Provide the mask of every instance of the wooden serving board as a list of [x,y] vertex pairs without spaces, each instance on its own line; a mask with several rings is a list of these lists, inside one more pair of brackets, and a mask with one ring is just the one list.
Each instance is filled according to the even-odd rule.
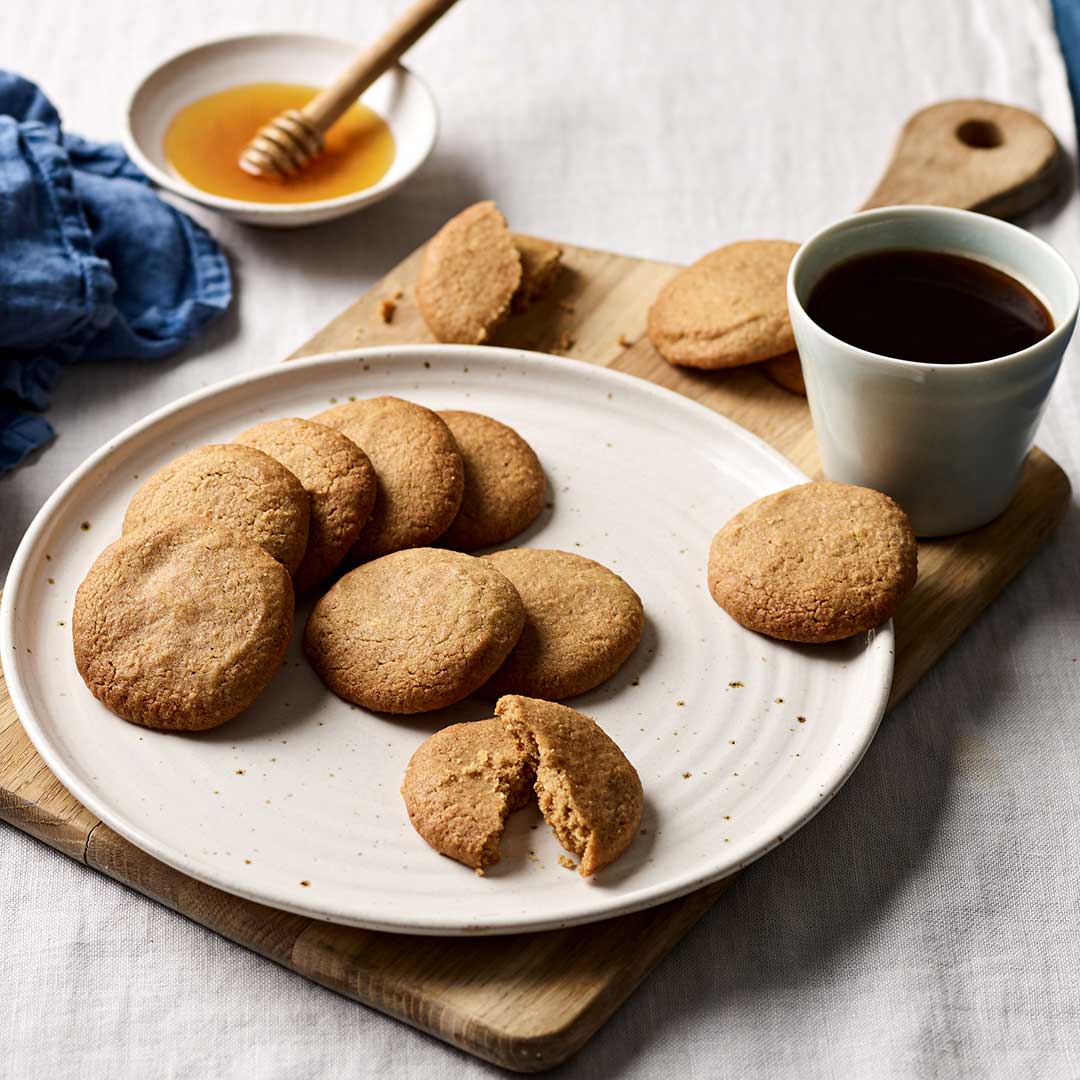
[[[0,817],[72,857],[296,972],[497,1064],[525,1072],[551,1068],[578,1050],[723,891],[725,882],[656,908],[583,928],[483,939],[413,937],[344,928],[260,906],[208,887],[150,858],[97,820],[57,782],[28,741],[0,680]],[[551,295],[508,324],[496,344],[558,352],[645,378],[715,408],[766,440],[813,476],[819,468],[806,401],[774,385],[755,367],[720,373],[697,373],[670,367],[642,336],[648,305],[678,267],[568,245],[564,271]],[[920,581],[897,615],[896,665],[890,705],[900,700],[1031,557],[1062,518],[1071,487],[1063,471],[1040,450],[1031,452],[1018,496],[1005,515],[976,533],[920,543]],[[419,253],[414,253],[300,350],[297,356],[361,346],[432,341],[411,300]],[[997,197],[996,212],[1023,210],[1045,195],[1048,144],[1043,134],[1044,157],[1032,156],[1017,135],[1019,154],[1005,184],[999,175],[989,184],[978,156],[968,192],[921,200],[977,206]],[[897,182],[902,189],[910,177],[926,176],[923,113],[898,150]],[[977,102],[937,107],[937,126],[948,137]],[[979,114],[985,123],[997,122],[1012,139],[1012,125],[1029,123],[1016,111],[990,105]],[[390,322],[385,322],[379,308],[390,298],[398,304]],[[946,173],[952,183],[958,166],[948,159]],[[890,198],[878,188],[876,202]]]

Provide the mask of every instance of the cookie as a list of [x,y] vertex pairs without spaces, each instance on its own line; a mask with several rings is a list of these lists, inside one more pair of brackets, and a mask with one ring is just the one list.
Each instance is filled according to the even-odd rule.
[[546,480],[538,458],[527,442],[511,428],[489,417],[468,411],[446,410],[439,413],[449,428],[460,450],[464,466],[464,493],[457,516],[441,539],[441,543],[452,548],[469,551],[502,543],[528,527],[540,515],[546,496]]
[[512,311],[517,314],[527,311],[531,304],[549,291],[559,273],[563,248],[554,242],[522,234],[513,234],[512,239],[520,257],[522,274],[521,282],[512,299]]
[[306,655],[327,686],[339,696],[372,710],[400,714],[424,712],[453,704],[479,688],[502,663],[520,636],[526,613],[514,586],[491,564],[464,554],[441,549],[423,548],[398,552],[368,563],[343,576],[316,604],[307,623],[305,642]]
[[515,585],[524,604],[526,619],[520,639],[507,659],[483,690],[484,695],[496,697],[508,693],[555,700],[573,697],[591,690],[614,675],[638,645],[645,625],[641,601],[632,588],[615,573],[590,559],[563,551],[517,548],[484,556]]
[[455,724],[434,733],[413,753],[406,770],[401,789],[409,819],[418,834],[435,850],[480,872],[499,861],[499,843],[509,814],[527,804],[531,796],[534,774],[527,747],[504,722],[494,718],[474,722]]
[[174,517],[199,516],[238,531],[262,547],[293,573],[301,563],[307,543],[310,513],[309,498],[299,480],[279,462],[256,448],[234,444],[211,444],[187,452],[150,477],[135,493],[125,515],[123,526],[125,532]]
[[641,822],[644,795],[638,774],[616,743],[592,719],[568,707],[547,701],[509,694],[496,702],[496,715],[520,741],[530,745],[539,808],[561,844],[580,859],[579,873],[587,878],[617,859],[631,843]]
[[375,472],[366,454],[352,441],[331,428],[308,420],[288,418],[266,422],[244,431],[235,441],[266,453],[286,467],[300,482],[309,497],[311,515],[307,546],[300,564],[294,575],[294,587],[298,593],[309,590],[326,579],[341,561],[370,517],[376,494]]
[[806,397],[806,388],[800,360],[797,350],[763,362],[761,366],[768,378],[781,387],[793,394]]
[[541,812],[561,844],[580,858],[579,872],[587,878],[619,857],[630,844],[641,822],[643,797],[639,775],[616,744],[593,720],[574,710],[551,702],[509,695],[498,701],[495,719],[453,725],[432,735],[412,754],[401,789],[411,823],[424,840],[437,851],[479,871],[499,861],[499,845],[508,815],[526,804],[535,792]]
[[127,532],[101,553],[77,591],[71,624],[76,668],[93,695],[115,714],[133,723],[160,730],[197,731],[217,727],[253,704],[282,663],[292,634],[293,591],[287,570],[258,545],[236,532],[197,518],[175,519]]
[[678,273],[663,288],[648,313],[647,334],[658,352],[673,365],[712,369],[750,364],[794,350],[795,344],[786,303],[786,274],[799,244],[777,240],[738,242],[713,251]]
[[493,201],[483,201],[467,208],[446,223],[425,247],[418,272],[416,298],[423,319],[437,339],[442,342],[477,344],[487,342],[509,312],[512,299],[522,280],[521,258],[502,215]]
[[385,555],[398,550],[430,544],[445,532],[459,511],[464,487],[464,470],[459,449],[445,422],[430,410],[399,398],[386,396],[343,403],[314,416],[314,420],[346,436],[367,454],[378,478],[377,492],[370,519],[350,551],[349,560],[355,563]]
[[743,626],[778,639],[805,643],[825,643],[845,638],[877,626],[889,619],[917,579],[917,544],[906,515],[890,497],[867,488],[826,481],[802,484],[759,499],[735,515],[713,538],[708,561],[708,585],[714,600]]

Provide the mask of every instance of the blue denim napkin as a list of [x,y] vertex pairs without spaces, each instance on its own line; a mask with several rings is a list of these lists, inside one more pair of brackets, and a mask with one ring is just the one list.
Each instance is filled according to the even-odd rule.
[[161,200],[118,145],[96,143],[62,132],[58,112],[35,85],[12,73],[0,71],[0,473],[14,467],[31,451],[51,440],[54,431],[41,414],[65,366],[76,361],[163,357],[181,348],[231,303],[232,287],[227,260],[212,237],[190,218]]

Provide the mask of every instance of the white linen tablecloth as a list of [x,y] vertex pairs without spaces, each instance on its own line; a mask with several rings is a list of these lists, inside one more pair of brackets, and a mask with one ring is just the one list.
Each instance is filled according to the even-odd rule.
[[[184,392],[281,359],[466,203],[494,196],[517,230],[680,262],[739,237],[801,238],[861,203],[883,169],[900,123],[918,107],[949,96],[987,96],[1038,110],[1072,152],[1076,139],[1065,77],[1046,0],[867,0],[608,2],[466,0],[410,58],[438,95],[444,126],[435,158],[395,198],[340,223],[295,233],[248,230],[202,215],[233,256],[239,296],[234,310],[195,348],[168,362],[78,368],[67,375],[50,416],[60,434],[54,445],[0,484],[0,568],[5,568],[30,518],[65,475],[109,435]],[[575,1077],[1074,1077],[1080,1074],[1080,602],[1080,517],[1074,505],[1059,532],[1005,594],[890,717],[847,788],[812,824],[745,874],[563,1073]],[[444,1077],[451,1080],[495,1074],[495,1069],[307,982],[0,825],[0,1077]],[[164,56],[208,38],[255,30],[301,28],[365,39],[402,7],[400,0],[256,0],[70,4],[60,0],[11,0],[0,19],[0,63],[41,82],[74,132],[119,138],[125,94],[139,75]],[[1080,475],[1080,355],[1072,348],[1039,439],[1075,479]],[[1075,199],[1034,226],[1080,268],[1080,206]]]

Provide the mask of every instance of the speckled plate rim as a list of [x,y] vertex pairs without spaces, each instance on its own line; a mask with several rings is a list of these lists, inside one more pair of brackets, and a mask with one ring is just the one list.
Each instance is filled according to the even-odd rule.
[[793,484],[809,479],[774,448],[721,414],[697,402],[638,377],[576,360],[507,348],[442,345],[403,345],[332,352],[237,376],[191,394],[148,415],[105,443],[61,484],[36,515],[18,547],[0,603],[0,658],[15,660],[3,664],[8,691],[25,732],[54,775],[79,802],[113,830],[145,852],[182,873],[238,897],[303,916],[380,931],[438,936],[475,936],[542,931],[606,920],[665,903],[731,876],[792,836],[834,797],[858,765],[874,737],[886,709],[894,665],[894,629],[891,621],[874,630],[879,679],[875,697],[866,699],[861,731],[844,758],[837,758],[832,780],[817,796],[793,803],[784,815],[773,820],[774,829],[737,859],[689,869],[685,874],[623,896],[602,911],[567,917],[554,910],[541,917],[491,919],[483,925],[445,925],[436,913],[428,920],[376,921],[312,904],[284,902],[280,896],[268,896],[261,890],[244,888],[235,877],[206,871],[182,853],[156,840],[151,829],[112,811],[106,800],[73,772],[40,723],[23,682],[24,657],[17,641],[15,613],[27,584],[24,573],[52,518],[119,448],[161,422],[239,387],[296,376],[306,370],[408,359],[459,360],[478,366],[528,360],[529,364],[562,370],[573,378],[626,387],[655,397],[659,408],[680,411],[699,423],[704,415],[746,447],[747,453],[765,456],[790,476]]

